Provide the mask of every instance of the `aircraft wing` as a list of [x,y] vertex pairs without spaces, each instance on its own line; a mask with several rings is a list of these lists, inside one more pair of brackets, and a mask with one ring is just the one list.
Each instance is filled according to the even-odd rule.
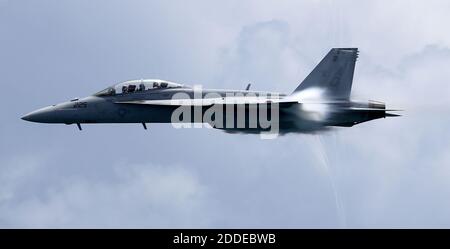
[[120,104],[128,104],[145,105],[168,106],[202,106],[223,105],[227,105],[231,104],[235,105],[250,104],[269,104],[273,103],[284,104],[295,104],[300,102],[298,101],[289,99],[266,99],[255,97],[229,97],[225,98],[216,98],[194,99],[175,99],[153,100],[147,100],[125,101],[114,102]]

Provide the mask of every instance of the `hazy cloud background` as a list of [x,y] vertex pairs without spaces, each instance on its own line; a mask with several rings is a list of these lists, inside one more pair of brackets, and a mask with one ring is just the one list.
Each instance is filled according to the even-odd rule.
[[[2,87],[0,134],[0,227],[185,227],[192,228],[253,227],[295,228],[450,227],[450,132],[450,97],[450,34],[447,30],[450,8],[449,1],[255,1],[16,1],[0,0],[0,83]],[[379,120],[319,136],[309,135],[286,135],[274,140],[260,140],[258,135],[232,135],[209,129],[176,130],[169,125],[151,125],[147,132],[139,125],[86,125],[82,133],[72,126],[31,124],[20,120],[21,115],[40,107],[91,94],[119,81],[138,78],[157,78],[214,88],[243,88],[251,81],[253,89],[291,92],[331,47],[354,47],[361,49],[352,92],[355,98],[382,100],[392,107],[406,109],[404,117]]]

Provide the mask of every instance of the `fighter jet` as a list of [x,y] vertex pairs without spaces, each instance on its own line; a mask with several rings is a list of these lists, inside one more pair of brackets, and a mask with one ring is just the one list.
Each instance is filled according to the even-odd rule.
[[147,130],[147,123],[170,123],[183,126],[197,124],[206,124],[210,127],[224,130],[231,133],[256,133],[272,130],[276,126],[276,132],[284,133],[295,132],[307,133],[326,130],[332,127],[350,127],[368,121],[381,118],[399,116],[388,112],[397,110],[388,110],[383,102],[375,101],[356,101],[350,99],[355,64],[358,57],[358,48],[333,48],[328,53],[313,70],[292,93],[288,94],[273,92],[251,91],[250,84],[243,90],[203,89],[164,80],[150,79],[132,80],[121,82],[85,98],[76,98],[66,102],[42,108],[23,116],[22,120],[41,123],[77,124],[78,130],[82,130],[81,124],[105,123],[140,123]]

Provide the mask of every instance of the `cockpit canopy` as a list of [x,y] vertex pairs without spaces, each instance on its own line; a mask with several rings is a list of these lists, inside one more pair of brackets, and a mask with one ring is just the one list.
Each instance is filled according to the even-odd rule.
[[119,83],[113,86],[107,88],[93,95],[96,96],[111,96],[121,94],[125,94],[137,92],[142,92],[150,90],[159,89],[176,88],[180,88],[185,85],[167,81],[154,79],[146,79],[144,80],[132,80]]

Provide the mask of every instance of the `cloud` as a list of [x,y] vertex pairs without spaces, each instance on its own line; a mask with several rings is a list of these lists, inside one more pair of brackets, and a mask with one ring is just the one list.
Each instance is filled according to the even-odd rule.
[[[113,176],[92,181],[82,177],[67,176],[46,186],[36,179],[36,171],[44,172],[50,170],[45,161],[39,163],[39,158],[34,158],[30,161],[15,161],[3,165],[1,184],[3,189],[0,201],[0,227],[33,227],[37,228],[52,227],[151,227],[184,227],[207,226],[209,221],[208,200],[208,191],[192,173],[181,167],[155,166],[151,164],[135,165],[121,165],[113,166]],[[25,188],[39,189],[39,193],[29,196],[25,196]],[[44,174],[37,174],[41,181],[47,180]]]
[[236,41],[233,46],[226,49],[222,55],[221,61],[223,61],[223,84],[227,85],[230,87],[235,87],[238,81],[243,87],[246,82],[254,83],[253,86],[259,89],[275,89],[280,87],[284,90],[283,84],[290,82],[295,82],[299,65],[302,60],[298,60],[298,53],[290,43],[292,42],[290,35],[289,26],[287,23],[279,20],[266,21],[243,27]]
[[[262,2],[256,1],[227,1],[218,5],[209,1],[177,2],[130,2],[125,5],[119,2],[76,3],[44,1],[29,6],[16,1],[2,2],[0,28],[5,34],[0,42],[3,55],[0,59],[0,83],[7,94],[1,100],[2,115],[0,125],[0,227],[320,227],[450,227],[450,194],[448,190],[450,136],[446,129],[450,123],[448,112],[450,35],[447,30],[449,1],[430,1],[424,2],[396,1],[388,4],[376,1],[312,1]],[[405,109],[403,117],[375,121],[325,134],[322,145],[312,135],[287,135],[271,141],[261,141],[258,136],[229,135],[216,130],[176,130],[164,125],[150,125],[147,133],[138,125],[87,125],[81,133],[73,127],[30,124],[18,119],[22,114],[41,106],[94,92],[118,81],[131,78],[163,78],[184,83],[203,83],[204,87],[243,88],[251,81],[254,90],[273,90],[290,93],[332,46],[355,46],[361,48],[353,87],[356,98],[386,101],[389,107]],[[336,195],[342,210],[337,210]]]

